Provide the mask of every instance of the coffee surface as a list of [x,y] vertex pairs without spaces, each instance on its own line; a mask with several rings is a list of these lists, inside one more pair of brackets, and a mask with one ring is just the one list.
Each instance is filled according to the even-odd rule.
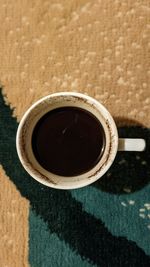
[[72,176],[79,175],[88,171],[94,167],[102,156],[104,150],[105,144],[105,136],[104,131],[102,126],[96,117],[91,113],[81,108],[75,107],[62,107],[53,110],[45,114],[37,123],[33,131],[32,138],[32,147],[35,157],[41,166],[48,171],[58,175],[65,176]]

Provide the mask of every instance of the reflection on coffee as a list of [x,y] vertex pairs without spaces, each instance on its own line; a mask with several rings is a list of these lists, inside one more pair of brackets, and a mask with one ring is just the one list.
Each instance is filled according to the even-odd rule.
[[61,176],[74,176],[82,174],[88,171],[94,167],[98,162],[102,156],[104,151],[105,145],[105,134],[102,126],[98,119],[94,115],[88,111],[84,109],[76,107],[60,107],[62,108],[57,108],[45,114],[37,123],[33,131],[32,138],[32,148],[36,159],[42,167],[48,171]]

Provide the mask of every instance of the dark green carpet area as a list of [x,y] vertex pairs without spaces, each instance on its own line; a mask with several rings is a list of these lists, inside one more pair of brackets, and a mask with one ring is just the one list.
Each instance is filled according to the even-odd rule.
[[5,103],[2,93],[0,95],[0,161],[6,173],[22,195],[30,201],[29,230],[29,262],[31,266],[36,267],[86,267],[94,266],[105,267],[146,267],[150,266],[150,174],[150,130],[139,126],[123,127],[119,128],[119,137],[138,137],[145,138],[147,145],[146,149],[143,153],[133,152],[119,152],[114,163],[108,172],[97,182],[87,187],[81,189],[68,191],[51,189],[38,183],[27,174],[20,164],[16,151],[15,143],[16,133],[18,125],[16,119],[12,117],[12,110]]

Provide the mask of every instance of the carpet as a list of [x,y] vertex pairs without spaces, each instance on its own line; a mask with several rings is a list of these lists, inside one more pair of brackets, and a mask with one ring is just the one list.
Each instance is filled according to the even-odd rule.
[[[0,0],[0,31],[1,35],[0,46],[0,161],[0,201],[1,205],[0,214],[0,267],[95,267],[146,267],[150,266],[150,122],[150,95],[149,80],[150,74],[149,55],[150,3],[146,0],[113,0],[69,0],[38,0],[8,1]],[[140,137],[146,140],[147,146],[145,152],[119,152],[110,170],[96,183],[81,189],[65,191],[51,189],[38,183],[29,176],[22,167],[16,153],[15,141],[18,124],[25,111],[38,99],[51,93],[69,91],[79,92],[92,96],[105,105],[114,117],[117,125],[120,137]]]

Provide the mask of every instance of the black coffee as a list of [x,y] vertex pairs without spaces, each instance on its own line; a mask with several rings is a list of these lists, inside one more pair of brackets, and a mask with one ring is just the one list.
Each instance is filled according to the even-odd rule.
[[42,167],[48,171],[58,175],[65,176],[73,176],[78,175],[84,173],[88,171],[96,165],[99,160],[102,156],[104,150],[105,144],[105,134],[102,126],[96,117],[91,113],[83,109],[76,107],[62,107],[53,110],[47,113],[39,120],[34,129],[32,137],[32,144],[33,152],[37,160]]

